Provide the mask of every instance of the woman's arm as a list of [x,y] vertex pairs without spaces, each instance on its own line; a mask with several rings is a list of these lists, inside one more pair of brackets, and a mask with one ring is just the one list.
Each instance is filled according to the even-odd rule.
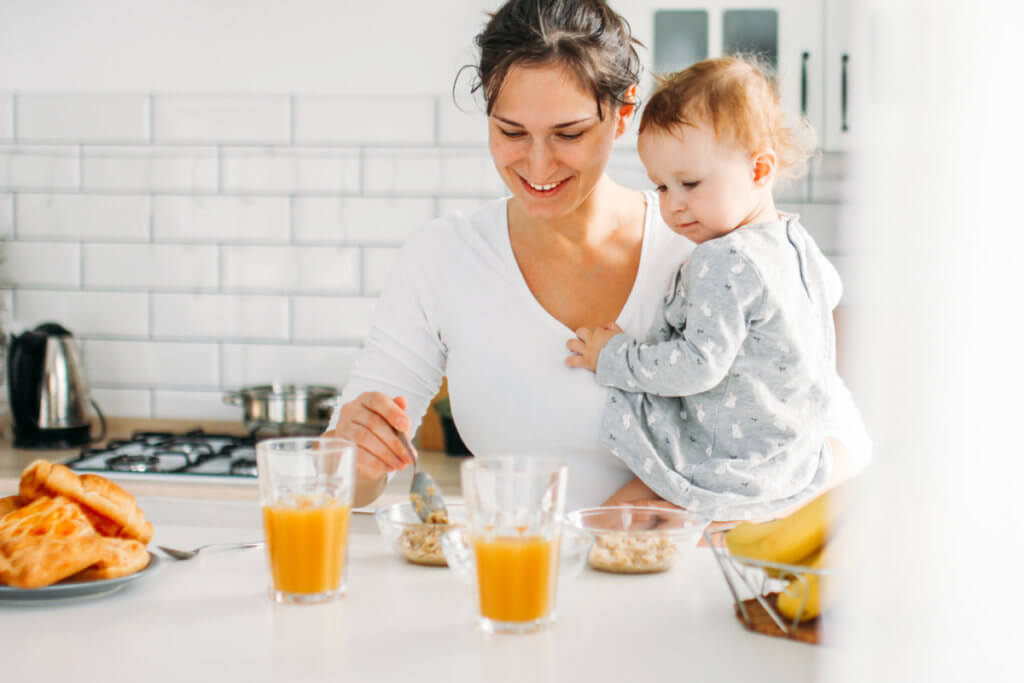
[[342,403],[332,416],[328,434],[349,439],[357,444],[355,505],[365,505],[376,499],[384,489],[390,474],[409,465],[412,461],[395,434],[395,430],[412,435],[441,383],[446,362],[446,350],[441,340],[438,306],[437,264],[444,262],[442,256],[435,253],[437,242],[430,233],[444,228],[430,224],[407,242],[394,268],[388,285],[378,301],[371,320],[371,329],[343,391]]

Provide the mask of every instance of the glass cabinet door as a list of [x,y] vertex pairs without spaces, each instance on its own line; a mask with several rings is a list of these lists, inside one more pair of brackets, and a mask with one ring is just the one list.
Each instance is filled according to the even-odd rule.
[[709,56],[709,16],[707,10],[659,10],[654,13],[654,35],[653,48],[655,73],[662,74],[681,70]]
[[778,24],[778,12],[772,9],[764,10],[729,9],[723,12],[722,39],[722,54],[727,55],[740,53],[756,56],[775,71],[778,67],[778,49],[779,45]]

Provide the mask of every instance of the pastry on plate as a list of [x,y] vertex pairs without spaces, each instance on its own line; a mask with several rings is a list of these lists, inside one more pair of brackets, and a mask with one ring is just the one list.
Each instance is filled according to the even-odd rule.
[[20,508],[23,504],[19,495],[9,496],[0,498],[0,519],[8,513]]
[[55,497],[43,496],[4,516],[0,521],[0,555],[4,556],[0,564],[0,582],[22,588],[37,588],[50,585],[79,572],[101,560],[103,549],[103,541],[77,503],[60,496]]
[[149,553],[141,542],[131,539],[105,537],[102,539],[103,549],[99,561],[73,576],[69,580],[78,582],[111,579],[133,574],[145,568],[150,560]]
[[153,527],[145,518],[133,496],[116,484],[98,475],[86,474],[80,476],[65,466],[38,459],[29,465],[22,474],[19,491],[22,498],[33,500],[41,496],[64,496],[79,504],[97,531],[104,536],[117,537],[136,540],[146,545],[152,537]]

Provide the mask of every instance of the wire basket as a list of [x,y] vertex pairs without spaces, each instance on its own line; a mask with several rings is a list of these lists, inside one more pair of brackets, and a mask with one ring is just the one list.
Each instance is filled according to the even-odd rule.
[[[725,535],[729,529],[706,530],[703,537],[713,553],[733,597],[737,617],[748,630],[809,642],[818,643],[817,618],[801,623],[804,612],[808,594],[806,576],[813,575],[823,577],[832,575],[832,570],[805,566],[778,563],[737,556],[730,553],[725,542]],[[780,615],[775,603],[775,597],[794,581],[803,585],[803,601],[793,620]]]

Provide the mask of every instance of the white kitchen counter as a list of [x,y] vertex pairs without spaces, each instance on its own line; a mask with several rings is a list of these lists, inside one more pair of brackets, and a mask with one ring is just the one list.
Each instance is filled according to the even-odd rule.
[[[264,550],[237,550],[207,553],[185,563],[165,559],[156,571],[110,596],[55,604],[23,606],[0,605],[0,648],[4,680],[59,681],[351,681],[452,682],[475,681],[645,681],[747,681],[791,683],[814,680],[816,661],[825,649],[749,633],[735,620],[730,596],[709,550],[697,548],[669,573],[633,576],[604,574],[587,569],[559,595],[559,621],[548,631],[525,636],[485,636],[475,628],[470,589],[448,569],[408,565],[391,551],[369,516],[355,515],[350,542],[349,593],[341,601],[315,606],[275,605],[268,599]],[[261,539],[259,511],[255,503],[141,499],[141,505],[157,530],[152,544],[186,548],[211,542]]]

